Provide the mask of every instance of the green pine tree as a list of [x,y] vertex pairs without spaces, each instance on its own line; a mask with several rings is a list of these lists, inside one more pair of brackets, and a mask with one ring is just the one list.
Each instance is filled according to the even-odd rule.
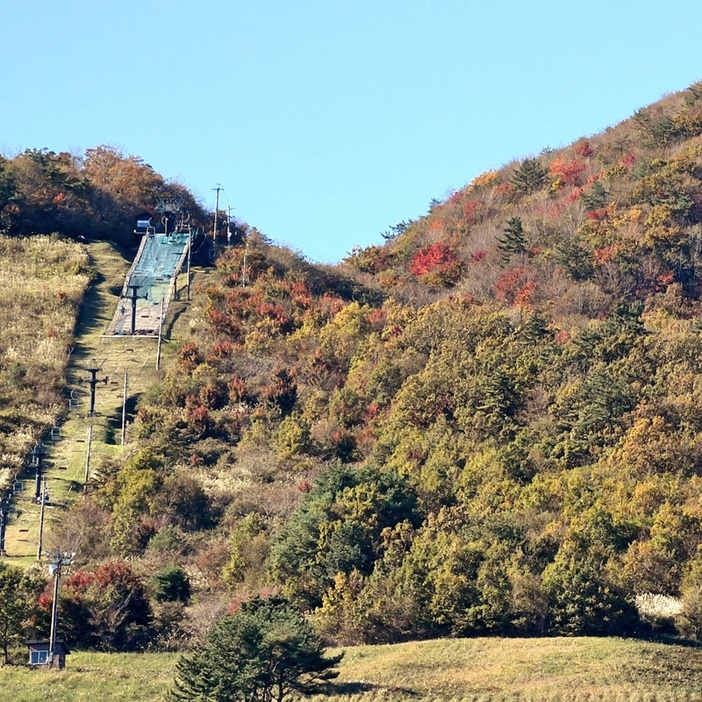
[[320,690],[321,684],[337,676],[338,672],[333,668],[341,661],[342,655],[327,657],[319,638],[305,618],[284,598],[275,596],[265,599],[257,597],[242,604],[241,611],[235,616],[227,616],[215,625],[209,634],[205,644],[191,655],[183,656],[177,664],[176,681],[168,697],[174,702],[197,700],[204,702],[243,702],[251,700],[267,700],[281,702],[294,693],[311,694]]
[[607,196],[608,194],[603,185],[599,180],[594,182],[589,191],[584,193],[581,197],[583,203],[587,210],[591,211],[604,208],[607,203]]
[[576,281],[583,281],[589,279],[594,273],[593,257],[591,253],[581,246],[576,237],[565,237],[559,241],[555,248],[555,258],[558,263],[571,278]]
[[512,184],[517,191],[526,195],[538,191],[546,183],[547,170],[538,159],[526,158],[517,168],[513,174],[511,180]]
[[527,244],[522,222],[519,217],[513,217],[508,220],[507,225],[503,230],[503,235],[498,244],[498,248],[502,251],[502,262],[506,264],[509,262],[513,255],[521,255],[525,253]]

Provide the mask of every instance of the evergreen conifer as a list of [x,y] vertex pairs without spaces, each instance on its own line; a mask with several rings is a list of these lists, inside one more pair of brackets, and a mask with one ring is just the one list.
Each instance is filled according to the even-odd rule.
[[515,171],[511,179],[512,184],[517,191],[523,194],[529,194],[538,191],[546,182],[547,171],[538,159],[526,158]]
[[174,702],[193,700],[231,702],[258,700],[281,702],[294,692],[308,694],[318,691],[320,684],[337,676],[338,672],[333,669],[343,656],[326,657],[320,640],[304,617],[284,598],[274,596],[266,599],[257,597],[242,604],[240,612],[234,616],[227,616],[212,628],[205,644],[191,655],[183,656],[177,665],[176,682],[168,698]]
[[518,217],[513,217],[508,220],[507,225],[503,230],[503,235],[499,242],[498,247],[502,252],[502,262],[507,264],[513,255],[520,255],[526,253],[526,239],[521,219]]

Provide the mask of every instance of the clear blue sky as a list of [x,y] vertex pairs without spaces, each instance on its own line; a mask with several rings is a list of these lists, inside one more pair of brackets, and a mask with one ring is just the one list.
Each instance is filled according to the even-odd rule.
[[380,233],[393,224],[425,213],[431,198],[444,198],[450,188],[460,188],[482,171],[598,131],[631,115],[635,110],[702,78],[700,43],[702,3],[689,0],[589,0],[585,2],[520,0],[122,0],[1,0],[2,56],[0,63],[0,150],[7,155],[26,148],[79,151],[105,143],[143,158],[167,178],[181,180],[212,210],[216,183],[223,185],[221,205],[232,205],[236,216],[318,261],[338,261],[354,246],[381,242]]

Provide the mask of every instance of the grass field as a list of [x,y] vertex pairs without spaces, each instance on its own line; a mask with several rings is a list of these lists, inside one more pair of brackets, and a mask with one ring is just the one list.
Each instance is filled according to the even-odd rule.
[[[406,700],[433,700],[437,702],[581,702],[599,700],[621,702],[702,702],[702,648],[618,639],[575,638],[525,639],[498,639],[478,638],[349,648],[340,667],[341,675],[328,695],[312,697],[315,702],[400,702]],[[32,671],[21,668],[0,669],[0,699],[16,702],[38,702],[45,699],[54,702],[154,702],[162,700],[172,681],[177,658],[176,654],[109,654],[75,653],[69,656],[65,671]]]
[[15,702],[37,702],[44,700],[54,702],[120,702],[150,700],[163,700],[166,691],[171,683],[177,658],[176,654],[118,654],[74,653],[67,657],[67,668],[62,671],[42,671],[16,667],[0,669],[0,699]]
[[[349,693],[336,696],[340,700],[382,700],[395,701],[411,699],[463,702],[523,700],[554,701],[617,700],[622,702],[702,700],[702,649],[620,639],[574,638],[518,639],[478,639],[442,640],[387,646],[353,648],[348,650],[343,664],[341,680],[349,685]],[[353,691],[356,684],[362,689]]]

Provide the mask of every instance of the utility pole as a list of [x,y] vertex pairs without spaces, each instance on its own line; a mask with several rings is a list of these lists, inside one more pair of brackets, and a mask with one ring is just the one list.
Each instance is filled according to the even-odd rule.
[[231,245],[232,236],[231,225],[231,213],[232,207],[228,205],[227,210],[227,241],[228,245]]
[[53,599],[52,602],[50,635],[48,661],[49,668],[53,668],[56,645],[58,619],[58,605],[59,583],[63,566],[69,566],[73,564],[75,553],[58,553],[54,554],[53,561],[49,566],[49,574],[54,577]]
[[31,450],[32,460],[32,464],[35,468],[35,491],[32,502],[39,504],[41,497],[41,485],[43,465],[43,460],[46,454],[43,444],[40,442]]
[[42,483],[42,491],[40,515],[39,531],[37,551],[37,561],[40,562],[41,560],[43,541],[44,520],[45,512],[45,506],[47,499],[47,494],[46,477],[44,477]]
[[132,305],[131,312],[131,317],[130,334],[134,336],[135,332],[136,317],[137,301],[139,299],[145,299],[138,296],[137,290],[142,286],[134,284],[131,284],[127,286],[130,290],[130,294],[126,297],[131,300]]
[[189,235],[187,257],[187,301],[190,302],[191,282],[191,257],[192,237],[192,233],[190,230]]
[[219,202],[219,197],[220,191],[224,190],[218,182],[216,187],[212,189],[216,191],[216,201],[214,222],[213,241],[217,242],[216,241],[217,237]]
[[83,491],[87,493],[88,482],[90,475],[91,448],[93,431],[93,427],[92,422],[89,426],[88,431],[85,468],[84,483]]
[[87,381],[90,386],[90,407],[88,417],[93,417],[95,414],[95,387],[97,383],[102,382],[106,384],[108,381],[108,376],[101,380],[96,378],[97,373],[100,369],[96,359],[92,359],[90,364],[86,370],[90,373],[90,377]]
[[0,557],[8,556],[5,549],[5,541],[6,525],[9,508],[9,495],[4,494],[0,500]]
[[162,297],[161,302],[159,324],[158,339],[157,346],[157,350],[156,369],[160,370],[161,353],[162,339],[163,319],[164,315],[164,300]]
[[127,400],[128,378],[128,374],[125,370],[124,379],[123,394],[122,413],[121,436],[121,445],[124,446],[126,439],[126,408]]

